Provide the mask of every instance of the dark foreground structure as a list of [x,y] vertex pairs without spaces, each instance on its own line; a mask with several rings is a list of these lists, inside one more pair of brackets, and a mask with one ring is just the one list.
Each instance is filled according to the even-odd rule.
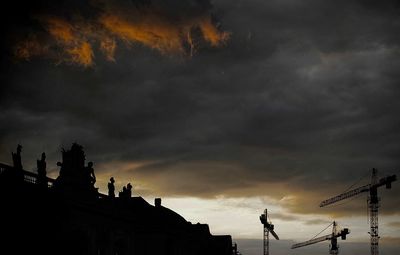
[[21,146],[18,146],[16,153],[12,153],[14,166],[0,164],[0,211],[2,235],[0,239],[0,254],[12,254],[97,255],[125,255],[129,254],[150,255],[229,255],[236,253],[236,245],[233,249],[231,236],[212,236],[207,224],[192,224],[173,211],[161,205],[161,199],[156,198],[154,206],[149,204],[141,197],[131,197],[129,186],[118,198],[114,196],[113,179],[109,184],[109,195],[100,194],[94,186],[96,180],[91,161],[85,166],[85,156],[82,146],[74,143],[70,150],[62,150],[62,162],[56,163],[60,168],[60,173],[56,180],[46,177],[46,168],[45,153],[37,162],[38,174],[23,170],[21,159]]

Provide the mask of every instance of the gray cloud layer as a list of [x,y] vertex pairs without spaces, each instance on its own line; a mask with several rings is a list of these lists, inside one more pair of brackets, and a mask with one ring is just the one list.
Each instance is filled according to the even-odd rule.
[[[116,64],[98,60],[93,68],[85,69],[71,66],[55,65],[39,59],[11,64],[7,58],[2,59],[0,115],[1,131],[1,161],[10,162],[10,152],[19,141],[24,147],[26,165],[33,169],[33,161],[45,150],[53,164],[59,159],[60,144],[68,147],[75,140],[87,148],[88,157],[99,165],[112,161],[132,162],[130,161],[150,162],[132,171],[124,172],[123,177],[141,179],[163,194],[209,196],[221,194],[236,196],[247,195],[270,195],[280,199],[289,194],[304,194],[303,198],[288,206],[296,212],[313,212],[309,205],[318,205],[319,200],[339,193],[374,167],[388,173],[399,173],[400,133],[399,43],[400,11],[397,1],[288,1],[226,1],[215,1],[215,13],[221,19],[223,28],[233,33],[226,48],[203,50],[190,59],[162,56],[158,53],[135,45],[131,50],[119,48],[116,53]],[[389,213],[399,213],[399,184],[395,183],[392,191],[384,193],[384,201],[394,206],[384,209]],[[364,213],[365,201],[348,209]]]

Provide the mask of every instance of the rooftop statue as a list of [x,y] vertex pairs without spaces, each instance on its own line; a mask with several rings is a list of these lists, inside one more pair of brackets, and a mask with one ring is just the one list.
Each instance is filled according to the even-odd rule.
[[81,191],[97,191],[94,187],[96,180],[93,167],[93,162],[89,162],[86,167],[85,164],[86,157],[82,146],[76,143],[74,143],[69,150],[62,149],[62,162],[58,162],[57,164],[60,168],[60,172],[55,184],[59,187],[65,187],[74,188]]
[[115,187],[114,185],[115,181],[113,177],[112,178],[111,176],[110,181],[108,184],[108,193],[109,197],[113,197],[111,198],[115,197]]
[[47,181],[46,160],[46,154],[43,152],[40,160],[37,160],[37,170],[38,174],[37,179],[38,185],[40,185],[46,187],[47,187]]
[[21,157],[21,153],[22,147],[19,143],[17,147],[17,151],[16,153],[12,152],[12,156],[14,168],[19,169],[23,169],[22,164]]
[[16,153],[12,152],[12,156],[13,162],[14,170],[12,174],[15,178],[19,180],[23,180],[24,178],[22,162],[21,157],[22,146],[19,144],[18,144]]

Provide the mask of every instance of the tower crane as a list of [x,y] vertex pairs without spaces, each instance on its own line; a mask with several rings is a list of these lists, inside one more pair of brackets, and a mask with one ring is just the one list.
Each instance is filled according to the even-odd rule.
[[333,225],[331,234],[315,238],[313,238],[307,241],[301,243],[293,244],[291,248],[293,249],[313,244],[324,241],[329,240],[331,241],[330,248],[330,254],[335,255],[337,255],[339,252],[338,248],[337,239],[339,237],[341,237],[342,241],[346,239],[346,235],[350,233],[349,229],[347,228],[340,230],[337,229],[337,224],[334,220],[328,227],[324,229],[324,230],[328,228],[329,226]]
[[397,179],[396,175],[390,175],[385,177],[378,180],[377,174],[378,170],[374,168],[372,170],[371,180],[370,184],[365,185],[346,192],[336,196],[323,201],[320,204],[320,208],[337,202],[357,195],[364,192],[369,192],[368,201],[367,199],[370,215],[370,235],[371,251],[371,255],[379,255],[378,243],[379,239],[378,230],[378,211],[380,198],[378,196],[378,188],[382,186],[386,186],[386,188],[390,190],[392,182],[396,181]]
[[279,239],[278,235],[274,232],[274,225],[270,222],[272,221],[268,221],[268,213],[266,208],[263,214],[260,216],[260,220],[263,225],[263,247],[264,255],[269,255],[269,233],[271,233],[277,241]]

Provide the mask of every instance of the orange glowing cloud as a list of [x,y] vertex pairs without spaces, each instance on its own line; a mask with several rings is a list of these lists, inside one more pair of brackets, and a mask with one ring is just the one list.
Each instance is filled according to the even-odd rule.
[[62,43],[72,43],[77,41],[78,39],[75,33],[74,34],[74,29],[72,25],[66,21],[60,18],[54,17],[43,17],[41,20],[45,25],[50,35],[59,42]]
[[111,15],[105,15],[100,20],[101,24],[103,24],[105,28],[117,37],[128,43],[133,43],[137,42],[153,49],[159,50],[162,53],[175,53],[183,51],[179,27],[175,27],[170,25],[156,22],[150,18],[151,19],[145,19],[134,23],[117,16]]
[[[41,56],[52,59],[57,63],[65,63],[74,64],[84,67],[89,67],[94,65],[95,56],[99,51],[107,61],[115,61],[115,53],[120,43],[128,48],[134,44],[139,44],[159,52],[164,55],[188,55],[192,56],[197,48],[208,45],[212,47],[219,47],[225,44],[229,38],[230,34],[219,30],[212,22],[210,14],[204,13],[195,17],[172,17],[164,13],[160,9],[148,7],[144,10],[135,8],[126,10],[122,7],[114,8],[106,7],[97,13],[97,18],[85,19],[78,15],[68,18],[46,15],[38,15],[37,19],[43,27],[40,37],[35,34],[16,44],[14,50],[16,58],[28,60],[36,56]],[[41,37],[41,40],[33,39]]]
[[47,54],[48,50],[49,49],[45,46],[41,45],[37,38],[34,36],[30,36],[30,37],[23,41],[17,44],[14,48],[14,55],[19,59],[27,60],[28,61],[33,57]]
[[109,37],[105,37],[100,43],[100,48],[103,53],[108,61],[115,61],[114,54],[115,56],[116,43],[115,39]]
[[74,63],[78,63],[83,66],[87,67],[93,64],[93,58],[94,56],[93,51],[91,46],[88,42],[84,42],[79,45],[73,48],[69,49],[67,49],[67,53],[69,54],[71,58],[70,60]]
[[206,41],[208,41],[213,47],[219,46],[224,43],[229,39],[230,33],[226,32],[221,32],[212,24],[211,19],[210,17],[205,17],[204,19],[203,17],[199,23],[199,26]]
[[[43,38],[35,35],[31,35],[26,39],[16,44],[14,49],[14,53],[17,59],[29,60],[34,57],[39,56],[43,56],[47,58],[54,59],[57,64],[64,63],[76,64],[84,67],[88,67],[94,64],[94,54],[92,44],[94,32],[93,34],[90,29],[81,29],[84,28],[88,28],[89,26],[82,24],[73,24],[64,19],[51,16],[43,16],[39,18],[39,20],[43,26],[44,30],[49,34]],[[105,54],[111,58],[110,54],[113,54],[113,50],[110,45],[105,45],[103,46]]]

